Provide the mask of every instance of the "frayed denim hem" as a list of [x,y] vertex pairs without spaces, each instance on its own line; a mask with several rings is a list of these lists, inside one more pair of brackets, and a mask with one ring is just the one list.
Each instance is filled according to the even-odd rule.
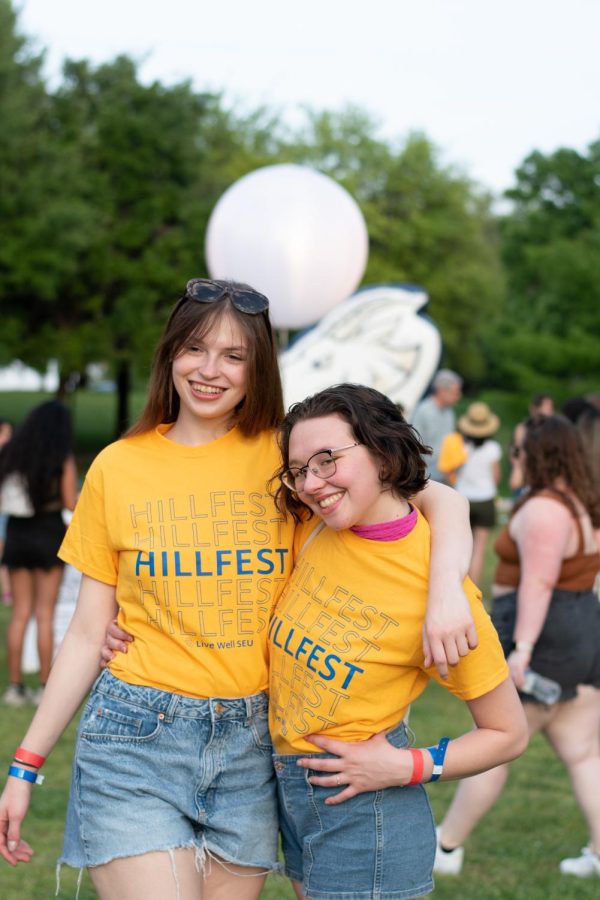
[[[110,863],[118,859],[125,859],[131,856],[157,852],[166,852],[169,856],[176,889],[176,899],[180,900],[180,887],[174,852],[179,849],[195,849],[194,863],[197,871],[207,877],[210,873],[213,862],[219,865],[229,873],[241,878],[263,877],[269,874],[284,875],[283,864],[276,862],[267,867],[228,858],[223,853],[219,847],[210,847],[204,837],[199,845],[195,840],[174,847],[150,849],[139,854],[129,854],[110,858],[87,868],[93,868]],[[60,895],[60,885],[61,869],[63,865],[71,865],[66,860],[60,859],[56,866],[56,886],[55,897]],[[79,900],[81,885],[85,867],[80,867],[77,878],[75,900]],[[260,871],[245,873],[229,869],[227,865],[234,865],[239,867],[260,869]]]

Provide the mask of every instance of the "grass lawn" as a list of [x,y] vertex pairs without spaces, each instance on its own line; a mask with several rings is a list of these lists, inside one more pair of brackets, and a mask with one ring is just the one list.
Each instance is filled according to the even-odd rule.
[[[598,897],[599,879],[587,881],[559,876],[558,863],[563,856],[576,855],[587,839],[586,828],[572,795],[565,772],[542,739],[535,739],[524,757],[515,764],[507,788],[496,806],[468,841],[464,874],[458,879],[438,878],[435,896],[441,900],[591,900]],[[0,900],[44,900],[55,895],[55,862],[60,853],[75,725],[71,726],[59,743],[45,769],[46,784],[34,790],[31,815],[22,831],[37,852],[31,864],[13,870],[4,864],[0,865]],[[431,685],[411,711],[411,724],[420,746],[436,743],[442,734],[458,735],[469,727],[468,709],[436,685]],[[73,399],[78,456],[82,475],[90,458],[110,439],[114,413],[114,398],[110,395],[82,392]],[[17,710],[1,707],[0,758],[7,766],[31,716],[31,708]],[[0,394],[0,414],[17,422],[29,408],[46,398],[39,394]],[[453,783],[441,783],[427,788],[437,818],[441,818],[454,792]],[[294,895],[285,879],[270,877],[260,900],[292,900]],[[10,611],[0,606],[0,689],[6,682],[5,648],[3,638]],[[74,897],[77,873],[63,869],[61,897]],[[80,894],[81,900],[91,900],[96,896],[86,873]],[[485,585],[489,583],[493,563],[489,552]],[[137,410],[142,398],[136,396],[134,405]]]
[[[564,770],[541,738],[536,738],[525,756],[515,764],[506,790],[498,803],[469,841],[463,874],[460,879],[438,878],[435,895],[440,900],[560,900],[591,900],[598,897],[598,880],[567,879],[558,873],[558,862],[562,856],[575,854],[587,839],[585,827],[570,790]],[[46,766],[46,784],[34,791],[31,814],[22,832],[36,850],[32,863],[14,870],[0,864],[0,897],[4,900],[40,900],[53,897],[55,889],[55,862],[60,852],[69,780],[71,752],[75,728],[73,724],[63,737]],[[441,734],[457,735],[469,727],[469,716],[465,706],[433,683],[411,711],[411,724],[420,745],[435,743]],[[2,727],[0,731],[0,757],[7,765],[29,721],[31,709],[1,709]],[[453,783],[440,783],[428,788],[435,815],[440,818],[453,795]],[[292,900],[294,894],[284,879],[270,876],[260,900]],[[61,880],[63,897],[75,897],[76,872],[65,867]],[[96,896],[86,873],[80,894],[81,900],[91,900]],[[0,633],[4,633],[10,610],[2,607],[0,611]],[[3,645],[1,649],[0,680],[4,685],[6,676]]]

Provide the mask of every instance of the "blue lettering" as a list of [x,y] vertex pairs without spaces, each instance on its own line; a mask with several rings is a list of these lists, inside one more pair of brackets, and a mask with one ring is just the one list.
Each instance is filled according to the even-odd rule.
[[268,568],[264,569],[257,569],[258,574],[271,574],[274,570],[274,565],[271,559],[266,559],[265,556],[267,555],[271,555],[273,551],[269,548],[263,548],[258,551],[257,555],[258,561],[267,564]]
[[222,575],[224,566],[231,566],[231,561],[226,559],[225,560],[225,555],[231,555],[232,551],[230,550],[216,550],[217,564],[217,574],[218,576]]
[[317,671],[315,667],[311,665],[312,661],[316,662],[319,660],[317,658],[319,654],[325,651],[325,648],[319,645],[315,644],[310,654],[307,659],[306,663],[307,667],[313,671]]
[[161,551],[162,571],[162,576],[168,576],[169,572],[168,571],[168,555],[167,551]]
[[304,636],[301,640],[296,652],[295,657],[297,660],[300,655],[307,652],[306,645],[313,644],[313,642],[309,637]]
[[285,557],[289,552],[289,548],[275,548],[275,553],[279,555],[280,559],[280,574],[284,573],[285,569]]
[[294,628],[291,628],[286,639],[284,647],[284,652],[285,652],[289,655],[294,656],[293,652],[288,649],[295,630]]
[[180,565],[180,554],[179,550],[174,552],[175,564],[175,575],[180,577],[189,576],[193,575],[191,571],[187,572],[181,570]]
[[149,566],[149,573],[152,578],[155,574],[154,559],[154,552],[152,551],[148,553],[148,561],[142,559],[142,552],[138,551],[136,562],[136,566],[135,571],[137,577],[140,573],[140,568],[143,566]]
[[246,569],[243,567],[247,564],[249,564],[250,560],[246,558],[242,558],[246,555],[248,556],[252,553],[250,549],[236,550],[237,569],[237,573],[243,575],[249,575],[254,573],[252,568]]
[[364,673],[364,669],[361,668],[350,663],[347,662],[343,665],[350,670],[347,676],[342,685],[342,689],[346,689],[349,685],[352,679],[357,672]]
[[202,568],[202,558],[201,551],[195,551],[196,573],[196,577],[210,576],[214,575],[212,571],[204,571]]
[[332,664],[331,660],[335,660],[337,663],[341,663],[341,658],[334,654],[330,654],[322,661],[327,668],[327,673],[320,671],[318,672],[319,676],[325,680],[332,680],[335,676],[335,670]]

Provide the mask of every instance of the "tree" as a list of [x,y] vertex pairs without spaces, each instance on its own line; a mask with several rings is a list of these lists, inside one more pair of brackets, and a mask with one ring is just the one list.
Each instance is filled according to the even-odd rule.
[[580,376],[597,379],[600,374],[600,357],[597,350],[597,337],[600,329],[600,141],[591,144],[586,155],[565,147],[547,156],[534,151],[516,171],[516,186],[506,194],[514,203],[512,212],[502,222],[502,244],[508,282],[508,296],[505,314],[495,340],[499,375],[515,386],[535,384],[537,379]]
[[119,434],[128,424],[128,393],[133,372],[147,373],[149,358],[167,312],[190,276],[205,273],[204,235],[210,211],[228,185],[267,156],[270,132],[263,113],[257,112],[245,122],[222,108],[220,96],[195,93],[187,82],[167,88],[158,83],[141,85],[134,62],[124,56],[95,68],[85,61],[66,61],[61,86],[49,94],[41,76],[42,55],[34,55],[27,40],[17,33],[15,14],[8,0],[0,0],[0,111],[4,125],[0,136],[1,214],[6,233],[0,247],[0,296],[4,313],[0,351],[6,359],[14,355],[42,369],[50,358],[58,358],[63,382],[92,361],[109,361],[120,386],[116,430]]
[[504,287],[497,234],[488,196],[481,194],[467,178],[440,164],[438,151],[424,135],[414,134],[396,147],[376,138],[376,125],[364,111],[351,107],[341,113],[308,113],[308,125],[289,148],[297,161],[309,162],[344,185],[360,204],[367,223],[370,239],[370,254],[365,279],[366,283],[410,281],[422,285],[430,295],[428,310],[443,336],[445,361],[472,382],[485,381],[487,362],[481,351],[482,339],[502,302]]
[[205,273],[204,238],[209,215],[218,198],[234,179],[255,166],[256,147],[234,117],[222,109],[219,96],[195,93],[187,82],[167,88],[156,82],[148,86],[140,84],[134,63],[124,56],[94,69],[87,62],[68,62],[64,71],[65,81],[55,98],[57,114],[63,130],[78,144],[88,178],[85,201],[92,205],[100,230],[82,262],[79,281],[70,296],[73,317],[83,310],[82,326],[92,321],[105,342],[103,358],[113,359],[119,388],[118,433],[128,422],[127,400],[133,368],[146,372],[150,350],[157,340],[169,307],[177,298],[189,276]]
[[94,226],[88,211],[79,201],[75,187],[81,173],[75,155],[56,141],[52,104],[41,75],[43,55],[35,53],[29,41],[18,33],[15,13],[9,0],[0,0],[0,117],[3,123],[0,132],[0,219],[2,226],[0,245],[0,300],[3,326],[0,338],[0,357],[5,360],[17,355],[28,362],[43,367],[56,346],[56,331],[48,327],[48,321],[53,319],[54,305],[64,283],[76,275],[78,252],[85,245]]

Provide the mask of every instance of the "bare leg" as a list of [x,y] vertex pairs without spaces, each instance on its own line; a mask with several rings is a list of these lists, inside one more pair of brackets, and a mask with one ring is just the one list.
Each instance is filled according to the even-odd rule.
[[575,797],[585,817],[591,837],[591,846],[594,852],[600,853],[600,702],[600,691],[590,686],[579,686],[577,699],[559,704],[557,713],[545,730],[546,735],[558,756],[565,763],[570,777]]
[[237,865],[211,856],[206,859],[203,894],[203,900],[258,900],[266,879],[267,874],[264,870]]
[[477,527],[473,529],[473,548],[471,561],[468,574],[472,581],[479,587],[483,571],[485,556],[485,551],[489,535],[489,529],[485,528]]
[[[9,572],[5,566],[0,566],[0,589],[3,602],[7,603],[12,602],[11,590]],[[3,550],[3,542],[0,542],[0,558]]]
[[440,828],[440,843],[449,850],[462,845],[479,822],[494,804],[502,792],[507,779],[509,768],[506,764],[471,777],[462,779],[459,784]]
[[90,868],[89,873],[100,900],[149,900],[203,900],[204,896],[203,890],[204,880],[202,873],[197,870],[195,860],[195,848],[187,848],[170,851],[156,852],[114,860],[104,865]]
[[53,656],[53,635],[54,613],[60,584],[64,570],[62,566],[57,566],[47,571],[38,569],[33,571],[34,591],[34,611],[37,627],[37,641],[40,664],[40,684],[45,685],[49,674]]
[[17,684],[22,681],[22,674],[21,663],[25,633],[33,608],[33,582],[32,573],[26,569],[14,569],[9,571],[13,600],[11,620],[7,630],[7,645],[9,676],[10,682]]
[[297,900],[308,900],[302,891],[301,883],[292,880],[291,882],[297,898]]
[[[440,843],[447,849],[453,849],[463,844],[479,822],[494,804],[500,795],[506,782],[509,770],[508,764],[504,764],[475,776],[461,780],[440,829]],[[524,707],[528,723],[530,737],[545,727],[551,714],[543,706],[527,703]]]
[[196,860],[197,852],[195,848],[180,848],[172,851],[159,851],[115,860],[104,865],[90,868],[89,873],[100,900],[138,900],[142,897],[146,900],[258,900],[267,875],[264,870],[232,864],[212,855],[206,856],[203,870],[198,866]]

